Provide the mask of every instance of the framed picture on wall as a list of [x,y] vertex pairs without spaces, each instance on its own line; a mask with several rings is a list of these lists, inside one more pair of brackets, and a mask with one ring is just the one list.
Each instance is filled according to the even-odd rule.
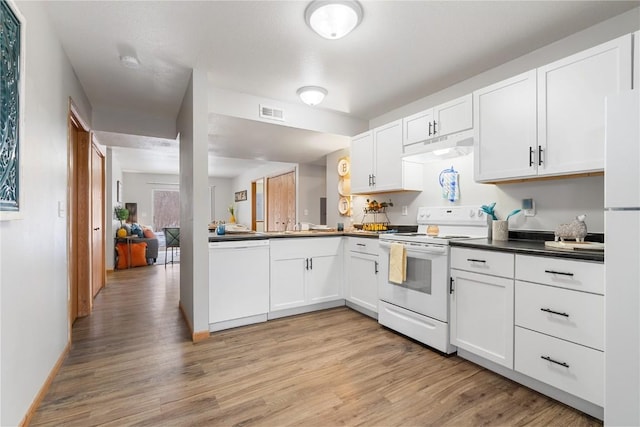
[[0,220],[10,220],[23,218],[23,189],[21,185],[22,171],[22,156],[21,145],[24,133],[25,65],[25,47],[24,38],[26,22],[24,18],[12,0],[0,2],[0,51],[2,59],[0,63],[0,79],[2,83],[2,100],[0,104],[0,127],[2,135],[0,139],[0,192]]
[[247,190],[242,190],[244,191],[236,192],[235,193],[235,202],[244,201],[248,200],[247,199]]

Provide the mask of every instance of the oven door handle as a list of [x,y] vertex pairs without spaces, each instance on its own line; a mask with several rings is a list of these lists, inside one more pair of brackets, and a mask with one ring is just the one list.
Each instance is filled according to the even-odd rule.
[[[422,254],[428,254],[447,255],[447,246],[435,245],[413,245],[410,243],[405,243],[404,245],[406,250],[412,252]],[[379,244],[381,248],[390,249],[392,242],[384,241],[380,241]]]

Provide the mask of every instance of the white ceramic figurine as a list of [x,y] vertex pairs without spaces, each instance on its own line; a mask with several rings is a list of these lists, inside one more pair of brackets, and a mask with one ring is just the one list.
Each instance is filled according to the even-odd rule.
[[578,242],[583,242],[587,234],[587,227],[584,221],[587,215],[583,214],[584,215],[578,215],[571,223],[565,224],[561,224],[556,228],[555,233],[555,241],[563,241],[566,239],[574,239]]

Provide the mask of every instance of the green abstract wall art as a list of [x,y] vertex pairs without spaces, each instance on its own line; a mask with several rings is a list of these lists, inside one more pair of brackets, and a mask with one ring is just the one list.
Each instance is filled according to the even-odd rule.
[[0,212],[19,212],[21,207],[20,174],[21,103],[22,42],[22,21],[19,17],[17,12],[7,0],[0,0],[0,142]]

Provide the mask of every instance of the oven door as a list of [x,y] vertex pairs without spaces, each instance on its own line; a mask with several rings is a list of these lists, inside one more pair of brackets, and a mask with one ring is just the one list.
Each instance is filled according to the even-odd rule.
[[407,255],[406,281],[401,284],[396,284],[389,281],[389,256],[391,242],[380,241],[380,254],[379,299],[395,305],[444,322],[448,322],[448,297],[447,290],[448,268],[448,246],[436,245],[413,245],[409,243],[404,243]]

